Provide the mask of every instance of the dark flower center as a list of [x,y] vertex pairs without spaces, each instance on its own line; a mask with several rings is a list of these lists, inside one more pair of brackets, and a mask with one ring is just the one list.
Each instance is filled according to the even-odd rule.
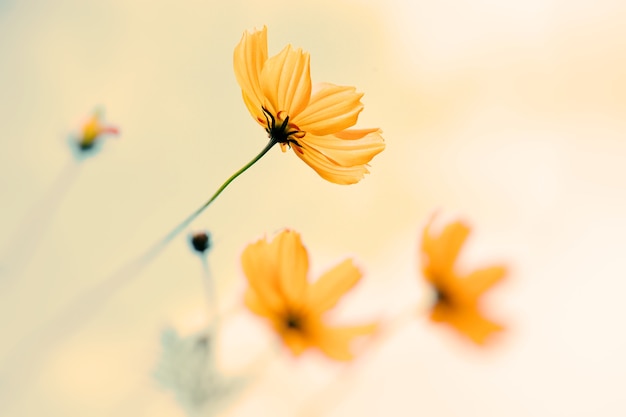
[[95,141],[82,141],[78,143],[78,146],[81,151],[84,151],[89,150],[93,148],[95,144]]
[[286,116],[282,122],[279,120],[270,112],[265,107],[261,107],[266,120],[267,126],[266,131],[269,137],[277,143],[290,145],[293,144],[299,147],[302,146],[295,140],[304,137],[305,132],[299,130],[297,126],[289,123],[289,116]]
[[285,328],[291,330],[298,331],[302,331],[304,322],[303,318],[301,315],[291,312],[285,316],[284,323]]
[[445,304],[449,305],[452,301],[449,295],[446,291],[441,288],[435,288],[435,303],[438,304]]

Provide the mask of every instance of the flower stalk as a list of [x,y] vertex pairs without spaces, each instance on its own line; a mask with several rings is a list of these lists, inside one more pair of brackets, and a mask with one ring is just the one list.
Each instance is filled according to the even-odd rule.
[[246,171],[265,155],[274,145],[278,143],[274,138],[270,138],[269,142],[258,155],[228,178],[216,191],[209,199],[173,229],[163,238],[152,247],[142,258],[147,261],[154,257],[163,249],[183,230],[199,215],[227,188],[229,184]]

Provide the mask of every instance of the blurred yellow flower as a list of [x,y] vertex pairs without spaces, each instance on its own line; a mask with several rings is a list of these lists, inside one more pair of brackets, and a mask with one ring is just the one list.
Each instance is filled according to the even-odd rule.
[[455,270],[455,263],[461,249],[470,231],[469,227],[459,221],[453,222],[447,225],[440,234],[435,236],[431,231],[433,220],[424,228],[421,251],[422,259],[422,272],[427,282],[432,285],[435,293],[435,299],[430,312],[430,319],[435,322],[448,324],[477,344],[484,344],[489,336],[496,331],[504,330],[502,326],[484,317],[479,310],[479,298],[491,287],[505,277],[506,269],[502,266],[494,266],[475,270],[467,275],[459,275]]
[[92,148],[99,137],[104,134],[119,134],[119,130],[113,126],[103,124],[101,112],[97,111],[84,123],[81,129],[80,137],[78,139],[78,145],[82,150],[86,150]]
[[345,293],[351,289],[361,278],[361,273],[350,260],[346,260],[325,273],[311,285],[307,279],[308,267],[308,254],[297,232],[284,230],[270,242],[264,239],[249,245],[242,254],[242,264],[249,286],[245,294],[245,304],[254,313],[269,320],[274,329],[294,355],[299,355],[308,348],[318,348],[329,357],[338,360],[350,360],[353,356],[350,347],[352,339],[373,333],[377,326],[373,324],[345,327],[332,327],[325,325],[323,317],[324,313],[333,308]]
[[326,180],[339,184],[352,184],[362,179],[367,170],[367,163],[385,147],[380,129],[347,129],[355,125],[363,106],[360,100],[362,96],[354,87],[346,87],[325,83],[313,88],[311,83],[308,53],[288,45],[278,54],[268,59],[267,44],[267,30],[265,26],[261,31],[245,32],[234,52],[234,68],[237,80],[241,88],[244,101],[253,118],[265,129],[272,140],[280,144],[284,153],[289,146],[295,154]]

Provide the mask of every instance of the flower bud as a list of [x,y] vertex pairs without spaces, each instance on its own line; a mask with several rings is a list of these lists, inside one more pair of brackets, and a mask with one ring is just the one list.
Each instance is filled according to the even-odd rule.
[[206,232],[202,231],[203,232],[196,232],[191,234],[190,238],[190,242],[194,250],[201,254],[205,252],[210,249],[211,245],[210,235]]

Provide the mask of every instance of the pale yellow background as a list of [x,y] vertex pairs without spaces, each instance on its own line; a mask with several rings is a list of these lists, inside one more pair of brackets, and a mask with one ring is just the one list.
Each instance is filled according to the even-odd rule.
[[[266,136],[245,110],[232,69],[232,52],[244,30],[267,26],[270,55],[289,42],[310,52],[312,81],[352,85],[365,93],[359,127],[382,127],[388,148],[371,162],[371,174],[356,186],[343,187],[325,182],[293,155],[274,150],[240,178],[192,225],[211,230],[216,245],[209,256],[223,310],[230,311],[220,343],[220,363],[228,373],[244,369],[274,338],[265,326],[239,306],[244,283],[238,257],[247,243],[287,226],[301,232],[316,274],[351,255],[366,273],[362,285],[344,301],[336,317],[347,322],[391,317],[421,303],[426,294],[418,276],[418,234],[433,210],[468,220],[475,228],[463,258],[467,267],[505,261],[513,268],[509,280],[486,299],[491,314],[510,328],[498,344],[484,352],[418,316],[357,364],[351,382],[334,385],[342,401],[323,410],[330,416],[624,416],[626,372],[624,319],[626,208],[626,4],[620,1],[348,1],[34,1],[0,0],[0,255],[10,253],[20,221],[39,202],[72,157],[66,139],[98,105],[106,109],[106,118],[121,128],[121,136],[106,141],[100,154],[83,161],[74,181],[22,273],[4,283],[0,293],[0,416],[184,416],[172,396],[150,378],[160,351],[159,332],[169,324],[187,334],[201,327],[205,308],[200,265],[180,236],[158,259],[103,303],[89,301],[55,330],[46,326],[74,300],[142,251],[205,200],[232,173],[264,147]],[[286,356],[276,356],[223,416],[298,416],[341,368],[313,354],[297,362]]]

